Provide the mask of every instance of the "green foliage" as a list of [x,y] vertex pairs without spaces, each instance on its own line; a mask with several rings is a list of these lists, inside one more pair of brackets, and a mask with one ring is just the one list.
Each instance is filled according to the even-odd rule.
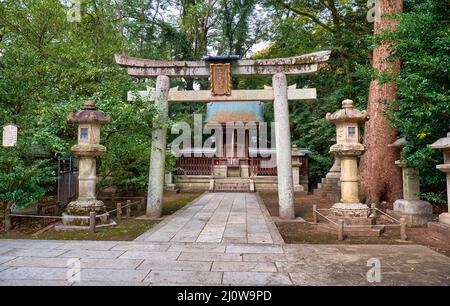
[[25,207],[37,203],[39,199],[43,198],[51,188],[52,185],[55,181],[55,174],[54,167],[50,166],[47,160],[28,160],[20,158],[14,154],[15,148],[3,149],[0,152],[0,201],[8,205],[16,204],[17,207]]
[[397,128],[400,134],[408,139],[408,144],[403,150],[407,162],[411,165],[418,168],[421,174],[422,189],[426,192],[437,192],[434,194],[425,192],[423,197],[437,203],[442,202],[442,190],[445,190],[445,175],[437,170],[435,166],[443,162],[441,150],[433,150],[427,146],[440,138],[445,136],[449,129],[450,115],[450,81],[449,77],[450,69],[449,53],[450,49],[450,31],[448,27],[450,9],[447,3],[434,0],[425,1],[412,1],[408,3],[407,12],[401,15],[397,31],[383,34],[378,40],[389,42],[393,45],[393,54],[392,59],[400,59],[402,63],[400,75],[396,79],[398,86],[398,98],[392,107],[392,122]]
[[[293,143],[311,150],[310,182],[318,182],[331,167],[332,159],[327,150],[335,141],[335,127],[324,119],[327,112],[335,112],[343,99],[353,99],[360,110],[366,108],[369,82],[374,77],[370,62],[370,50],[384,40],[392,43],[394,56],[402,61],[401,73],[397,80],[399,97],[392,109],[392,123],[410,142],[404,150],[406,160],[421,171],[425,193],[435,192],[434,197],[444,189],[444,176],[435,169],[435,165],[442,162],[442,153],[426,146],[447,133],[449,118],[449,52],[448,5],[438,0],[405,1],[405,13],[401,16],[398,30],[372,40],[372,24],[366,21],[367,0],[297,0],[293,1],[273,0],[227,1],[185,0],[174,1],[118,0],[82,0],[82,22],[69,23],[66,17],[68,8],[58,0],[0,0],[0,123],[13,122],[19,126],[19,144],[11,157],[2,150],[1,201],[15,201],[24,206],[47,194],[49,184],[54,178],[51,168],[58,156],[69,157],[76,138],[76,127],[66,123],[67,113],[79,110],[85,100],[93,100],[101,111],[112,116],[113,121],[102,127],[102,144],[108,148],[98,163],[100,186],[118,185],[145,188],[147,183],[152,127],[156,112],[151,103],[141,99],[127,102],[127,92],[154,86],[154,81],[137,82],[115,63],[113,55],[118,53],[150,58],[173,60],[198,60],[211,51],[236,54],[245,57],[252,46],[262,40],[270,41],[270,47],[256,54],[253,58],[269,58],[291,56],[327,49],[333,51],[330,61],[316,74],[289,78],[289,85],[296,83],[298,88],[315,87],[318,91],[318,100],[290,103],[291,128]],[[204,104],[187,103],[170,105],[168,126],[178,120],[192,122],[192,113],[204,113]],[[232,81],[237,88],[260,88],[271,83],[271,78],[237,78]],[[208,87],[208,80],[180,79],[171,81],[173,86],[192,89],[196,83],[204,90]],[[48,161],[33,161],[31,148],[40,148],[49,154]],[[273,107],[269,103],[266,108],[267,121],[273,120]],[[166,163],[169,170],[175,167],[174,158],[169,156]],[[18,193],[13,196],[11,186],[20,186]],[[173,11],[174,4],[180,15],[166,14]]]
[[[115,9],[108,5],[108,1],[83,1],[83,15],[80,23],[69,23],[66,18],[67,11],[58,0],[31,0],[25,5],[20,1],[5,1],[1,3],[0,23],[5,25],[4,38],[0,45],[4,51],[0,59],[0,122],[14,122],[19,126],[19,141],[26,145],[20,146],[14,164],[14,173],[20,173],[15,176],[23,178],[22,182],[27,190],[34,184],[36,189],[25,194],[5,195],[7,199],[13,198],[25,205],[44,195],[46,190],[43,183],[54,176],[45,171],[44,165],[51,164],[56,165],[56,155],[67,157],[71,155],[70,146],[74,144],[76,137],[76,127],[66,124],[67,113],[79,110],[85,100],[93,100],[101,111],[112,116],[114,120],[102,128],[102,143],[109,149],[99,163],[99,176],[103,178],[114,177],[114,181],[109,182],[123,185],[132,184],[140,187],[145,186],[154,110],[150,103],[142,100],[126,102],[126,91],[139,87],[114,63],[113,55],[121,52],[126,40],[120,31],[120,21],[115,18]],[[38,146],[49,152],[55,158],[47,163],[26,163],[30,146]],[[105,186],[104,180],[99,184]]]
[[[309,177],[312,184],[317,183],[325,175],[332,165],[332,158],[329,153],[330,146],[335,143],[335,126],[326,121],[325,117],[328,112],[333,112],[341,107],[341,102],[346,99],[353,99],[358,108],[363,109],[367,108],[367,97],[371,74],[369,56],[369,50],[372,43],[368,36],[373,25],[367,22],[366,17],[367,9],[365,1],[329,1],[325,2],[309,1],[292,1],[272,0],[264,2],[270,10],[272,19],[271,29],[273,45],[254,56],[258,58],[268,58],[293,56],[323,50],[332,50],[332,56],[317,74],[288,78],[289,85],[296,83],[298,88],[309,87],[316,87],[318,100],[290,102],[291,131],[293,143],[312,151],[309,166]],[[242,80],[241,87],[260,87],[264,84],[270,84],[270,79],[261,80],[260,82],[253,80]]]

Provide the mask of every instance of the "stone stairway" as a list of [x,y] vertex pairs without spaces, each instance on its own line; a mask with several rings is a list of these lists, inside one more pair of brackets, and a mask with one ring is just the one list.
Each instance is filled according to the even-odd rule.
[[225,178],[223,179],[213,179],[210,187],[210,191],[217,192],[255,192],[254,183],[252,179],[240,178]]
[[334,202],[339,202],[340,200],[340,188],[339,179],[335,178],[322,178],[321,183],[319,183],[317,188],[313,191],[314,195],[319,195],[317,196],[325,197]]

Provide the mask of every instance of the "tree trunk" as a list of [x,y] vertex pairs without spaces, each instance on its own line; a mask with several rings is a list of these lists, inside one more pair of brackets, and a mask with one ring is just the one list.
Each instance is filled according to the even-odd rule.
[[[394,163],[399,157],[399,151],[387,146],[396,140],[397,136],[397,131],[391,126],[386,114],[386,105],[392,102],[396,97],[397,84],[393,83],[387,83],[380,85],[377,80],[372,80],[369,91],[368,106],[368,111],[370,118],[365,127],[364,143],[367,147],[367,151],[362,157],[360,166],[361,174],[361,194],[364,203],[379,203],[382,201],[387,201],[391,203],[402,196],[402,183],[401,170]],[[393,30],[396,26],[396,21],[387,17],[383,17],[384,14],[390,14],[401,13],[403,10],[403,0],[380,0],[381,14],[381,18],[375,18],[374,30],[374,34],[378,34],[385,30]],[[390,47],[387,43],[374,48],[372,67],[378,71],[398,74],[400,67],[400,61],[391,62],[387,62],[390,52]]]

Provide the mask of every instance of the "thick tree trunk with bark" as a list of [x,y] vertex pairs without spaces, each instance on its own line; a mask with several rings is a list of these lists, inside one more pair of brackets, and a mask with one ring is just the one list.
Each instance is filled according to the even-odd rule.
[[[392,128],[386,115],[386,105],[392,102],[396,97],[396,93],[397,87],[395,83],[388,83],[380,85],[377,80],[373,80],[370,85],[368,103],[368,111],[370,118],[365,127],[364,143],[367,147],[367,151],[362,157],[360,165],[361,181],[361,190],[362,200],[366,203],[379,203],[382,201],[387,201],[391,203],[402,196],[402,183],[401,170],[394,163],[399,157],[399,151],[387,146],[397,138],[397,132]],[[382,72],[390,72],[397,74],[400,68],[400,61],[392,62],[387,61],[390,54],[390,46],[386,43],[375,48],[373,54],[373,60],[372,64],[375,69]],[[381,11],[381,15],[400,13],[403,11],[403,0],[380,0]],[[396,22],[390,18],[382,17],[380,19],[376,18],[374,28],[374,34],[378,34],[385,30],[391,30],[395,28]]]

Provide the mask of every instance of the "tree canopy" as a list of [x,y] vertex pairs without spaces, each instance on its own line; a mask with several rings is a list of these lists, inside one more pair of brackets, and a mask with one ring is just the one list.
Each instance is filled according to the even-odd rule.
[[[102,185],[134,186],[143,189],[147,182],[152,123],[156,110],[146,100],[127,101],[127,92],[153,86],[153,80],[139,81],[132,79],[114,61],[113,55],[118,53],[147,58],[174,60],[197,60],[208,54],[236,54],[244,58],[271,58],[297,55],[325,49],[333,50],[331,60],[314,76],[289,78],[289,84],[318,88],[318,100],[290,104],[293,143],[312,150],[310,169],[310,182],[317,183],[330,167],[333,161],[328,152],[335,139],[335,128],[325,120],[325,114],[339,108],[342,100],[352,98],[360,110],[367,107],[369,82],[373,79],[388,80],[394,78],[398,83],[398,97],[389,114],[392,125],[410,142],[404,150],[407,161],[421,169],[424,197],[436,202],[443,202],[444,176],[435,170],[435,164],[442,162],[442,154],[431,150],[426,145],[447,134],[449,119],[449,60],[448,5],[438,0],[407,0],[396,31],[373,36],[373,23],[367,21],[367,0],[156,0],[81,0],[81,22],[69,22],[66,16],[72,1],[46,0],[0,0],[0,123],[14,122],[19,128],[19,142],[17,148],[0,148],[0,201],[27,205],[50,193],[56,176],[55,163],[57,156],[68,157],[75,141],[76,128],[66,123],[67,114],[79,109],[85,100],[93,100],[100,110],[112,116],[114,120],[102,128],[102,141],[108,150],[101,160],[99,171]],[[385,41],[392,43],[394,57],[402,62],[401,72],[399,76],[377,75],[371,68],[371,53],[374,46]],[[203,112],[204,105],[196,104],[170,106],[171,120],[186,119],[194,112]],[[233,84],[239,88],[260,88],[271,81],[266,78],[256,79],[240,78]],[[205,80],[171,80],[175,84],[191,90],[196,83],[203,88],[209,86]],[[32,158],[36,147],[46,151],[49,155],[43,159]],[[274,117],[270,105],[267,109],[267,122]],[[265,48],[255,49],[260,44]]]

